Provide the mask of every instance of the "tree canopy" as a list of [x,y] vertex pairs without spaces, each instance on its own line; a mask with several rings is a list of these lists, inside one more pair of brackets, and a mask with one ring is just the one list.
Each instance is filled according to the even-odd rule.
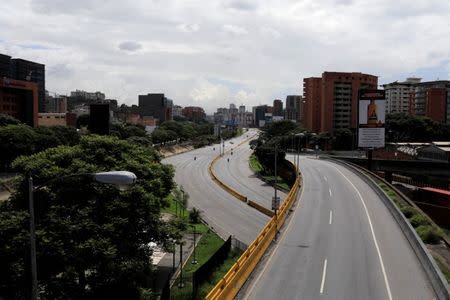
[[12,125],[0,126],[0,162],[3,168],[8,168],[13,160],[20,155],[30,155],[49,148],[61,145],[73,145],[79,142],[80,137],[75,128],[63,126],[40,127],[34,128],[24,124],[19,124],[17,125]]
[[430,142],[434,140],[450,140],[450,126],[448,125],[436,122],[429,118],[401,113],[397,113],[395,114],[388,114],[386,117],[386,139],[390,142]]
[[[145,291],[149,291],[152,271],[150,242],[167,245],[172,233],[170,225],[160,220],[160,208],[166,204],[164,199],[174,186],[172,167],[159,163],[159,157],[153,148],[145,148],[113,136],[83,136],[75,146],[58,146],[27,157],[23,156],[14,161],[13,166],[21,175],[16,191],[9,200],[0,204],[0,298],[9,299],[29,298],[30,275],[28,213],[27,174],[32,174],[36,186],[46,183],[46,187],[38,190],[34,193],[36,217],[37,258],[39,289],[44,299],[137,299]],[[127,190],[120,190],[113,186],[94,182],[84,176],[63,178],[70,174],[90,173],[110,170],[127,170],[137,174],[138,182]],[[21,128],[26,135],[31,132]]]

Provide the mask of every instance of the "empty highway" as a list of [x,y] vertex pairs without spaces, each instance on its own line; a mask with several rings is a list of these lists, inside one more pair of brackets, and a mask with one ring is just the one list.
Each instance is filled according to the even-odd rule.
[[[233,155],[229,152],[221,159],[217,161],[214,168],[216,175],[224,182],[247,197],[248,199],[256,202],[269,209],[271,209],[271,200],[274,195],[274,191],[273,187],[265,183],[255,176],[249,165],[249,157],[253,151],[250,148],[248,141],[238,147],[237,146],[233,148]],[[286,198],[286,193],[278,190],[277,194],[282,201]]]
[[[183,186],[186,192],[190,195],[189,204],[190,207],[194,206],[202,211],[202,216],[223,238],[227,238],[231,234],[246,244],[250,244],[269,220],[267,216],[233,197],[216,184],[210,177],[208,170],[208,165],[219,153],[218,144],[194,150],[189,152],[177,155],[164,159],[163,163],[174,165],[176,169],[175,180],[178,184]],[[236,146],[241,142],[247,138],[246,134],[232,140],[233,144],[228,141],[225,142],[225,151]]]
[[396,222],[375,192],[360,178],[344,167],[331,162],[302,157],[300,161],[300,168],[303,175],[303,188],[298,205],[270,254],[257,269],[250,281],[239,296],[244,299],[408,299],[434,299],[435,295],[421,266],[413,251]]

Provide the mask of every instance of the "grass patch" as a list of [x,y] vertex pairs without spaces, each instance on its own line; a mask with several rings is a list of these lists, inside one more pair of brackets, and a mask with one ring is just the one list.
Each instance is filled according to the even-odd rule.
[[215,270],[211,278],[206,282],[199,287],[198,295],[198,299],[204,299],[206,296],[212,289],[225,275],[228,271],[238,259],[240,257],[241,253],[240,251],[231,251],[229,254],[228,258],[224,261],[224,263]]
[[[193,254],[188,260],[183,269],[183,277],[184,287],[179,289],[178,285],[180,278],[179,276],[177,279],[171,290],[171,296],[174,299],[192,299],[192,294],[193,286],[192,281],[193,273],[207,261],[208,261],[213,254],[224,244],[224,241],[217,235],[210,230],[202,235],[202,237],[196,248],[196,256],[197,264],[192,264],[193,258]],[[212,278],[217,278],[216,282],[221,279],[237,258],[231,262],[229,257],[213,274]],[[201,296],[196,297],[201,300],[214,285],[215,282],[210,284],[205,284],[199,289]],[[203,291],[204,295],[200,292]]]
[[439,257],[435,256],[433,256],[436,262],[446,279],[449,284],[450,282],[450,271],[447,267],[442,261]]
[[[189,215],[189,211],[174,200],[174,196],[171,194],[165,198],[169,206],[163,208],[162,212],[171,214],[183,220],[187,225],[187,229],[185,233],[191,234],[195,231],[197,233],[202,235],[196,247],[196,256],[197,264],[192,264],[193,259],[193,255],[190,256],[183,269],[183,276],[184,288],[178,288],[179,279],[178,277],[171,289],[171,299],[192,299],[192,292],[193,288],[192,281],[193,273],[209,259],[224,243],[224,242],[218,235],[213,232],[203,223],[190,223]],[[229,258],[214,272],[210,283],[205,284],[200,287],[198,299],[203,299],[209,291],[223,276],[228,270],[234,262],[238,259],[239,255],[230,253]]]
[[250,157],[249,161],[250,167],[251,168],[253,172],[257,173],[261,173],[263,171],[263,167],[262,166],[258,160],[255,154],[252,154]]
[[450,230],[446,228],[440,228],[443,230],[444,234],[446,234],[449,238],[450,236]]
[[[264,181],[268,182],[273,185],[275,181],[275,176],[271,175],[267,175],[263,174],[264,169],[255,154],[252,154],[249,159],[249,163],[250,167],[254,173],[258,174]],[[290,186],[279,176],[277,176],[277,186],[279,189],[290,190]]]
[[195,232],[198,233],[205,233],[209,231],[209,229],[205,224],[201,223],[190,223],[188,210],[183,207],[178,203],[174,200],[173,194],[169,194],[166,198],[165,200],[169,203],[169,207],[164,207],[161,211],[165,213],[169,213],[182,219],[186,223],[188,227],[186,232],[189,233],[193,233],[195,227]]

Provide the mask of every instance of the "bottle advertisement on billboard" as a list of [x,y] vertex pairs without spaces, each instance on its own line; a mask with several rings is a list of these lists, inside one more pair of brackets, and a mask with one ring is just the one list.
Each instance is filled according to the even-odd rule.
[[362,90],[359,92],[358,119],[358,147],[365,148],[385,148],[385,90]]

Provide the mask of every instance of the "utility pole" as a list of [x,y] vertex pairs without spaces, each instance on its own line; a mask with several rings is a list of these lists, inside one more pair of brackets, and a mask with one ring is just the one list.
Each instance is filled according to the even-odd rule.
[[180,242],[180,280],[178,286],[178,288],[182,288],[184,287],[183,278],[183,268],[182,251],[182,242]]
[[277,214],[279,203],[277,195],[277,145],[275,145],[275,149],[274,166],[274,178],[275,176],[274,185],[274,197],[272,201],[272,209],[274,210],[275,230],[275,240],[277,239],[278,233],[278,225]]
[[193,257],[192,264],[196,264],[198,263],[196,259],[196,234],[195,225],[193,226],[194,242]]
[[33,196],[34,190],[32,178],[30,174],[29,179],[29,201],[30,223],[30,250],[31,260],[32,290],[31,299],[34,300],[38,299],[38,293],[37,274],[36,251],[36,245],[35,222],[34,203]]

